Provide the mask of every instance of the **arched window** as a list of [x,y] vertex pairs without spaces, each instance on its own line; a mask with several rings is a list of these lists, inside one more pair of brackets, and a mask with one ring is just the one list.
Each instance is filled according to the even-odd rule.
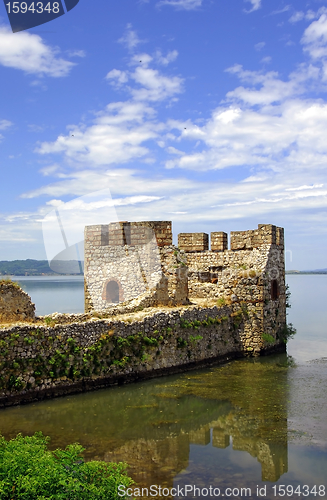
[[117,282],[115,281],[109,281],[106,286],[106,301],[110,303],[119,303],[119,286]]
[[278,283],[276,279],[273,279],[271,283],[271,299],[273,300],[277,300],[279,296],[279,288]]

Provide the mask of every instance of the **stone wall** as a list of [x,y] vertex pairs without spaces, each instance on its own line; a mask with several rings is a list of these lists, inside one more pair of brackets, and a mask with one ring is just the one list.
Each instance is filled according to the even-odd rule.
[[[286,299],[285,276],[284,247],[284,236],[283,229],[270,225],[259,225],[257,230],[238,232],[231,232],[231,249],[227,251],[227,233],[211,233],[211,250],[199,251],[185,251],[185,263],[188,269],[188,277],[189,299],[213,299],[229,303],[246,303],[250,309],[255,307],[262,321],[260,326],[265,334],[272,335],[276,328],[282,328],[286,323]],[[183,238],[187,238],[184,233]]]
[[35,306],[31,301],[30,297],[15,283],[8,280],[0,280],[0,323],[22,321],[33,321],[35,318]]
[[15,326],[0,329],[0,406],[15,404],[58,395],[89,390],[96,387],[102,387],[122,381],[130,381],[189,369],[199,366],[207,366],[218,361],[231,359],[242,356],[257,355],[274,350],[285,350],[285,345],[280,338],[280,331],[275,327],[273,341],[268,345],[262,337],[262,318],[260,307],[253,306],[249,308],[244,304],[234,304],[220,307],[202,307],[192,306],[170,309],[151,309],[147,311],[105,319],[94,319],[84,323],[60,324],[54,325],[55,319],[49,317],[50,326],[36,325]]
[[[271,225],[259,224],[257,230],[231,232],[231,249],[228,251],[228,238],[225,232],[211,232],[211,247],[209,251],[209,235],[205,233],[179,233],[178,238],[178,248],[172,245],[171,223],[166,221],[160,222],[116,223],[105,226],[88,226],[85,231],[85,312],[94,310],[107,311],[113,307],[113,303],[126,303],[147,293],[151,295],[151,305],[168,305],[185,304],[194,299],[218,299],[232,302],[261,303],[261,315],[265,317],[278,312],[274,320],[279,326],[286,322],[285,297],[284,241],[284,229]],[[265,327],[269,329],[272,321],[270,317],[265,323]],[[115,295],[110,292],[111,288],[116,290]]]
[[169,304],[173,305],[187,303],[187,278],[184,273],[177,273],[182,261],[179,257],[180,252],[178,248],[172,245],[171,222],[161,221],[160,222],[114,223],[104,226],[86,226],[85,231],[85,311],[98,310],[108,310],[116,303],[124,303],[132,300],[152,289],[152,305]]

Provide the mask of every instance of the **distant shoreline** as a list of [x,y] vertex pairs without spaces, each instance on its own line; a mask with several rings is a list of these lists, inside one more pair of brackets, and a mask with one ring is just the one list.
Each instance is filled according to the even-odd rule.
[[0,276],[2,279],[9,276],[83,276],[83,272],[70,272],[73,271],[83,270],[83,261],[68,261],[60,260],[52,261],[50,265],[55,265],[55,272],[54,268],[49,266],[49,262],[47,260],[43,260],[25,259],[27,260],[0,261]]
[[286,271],[285,274],[288,275],[323,275],[327,275],[327,271]]

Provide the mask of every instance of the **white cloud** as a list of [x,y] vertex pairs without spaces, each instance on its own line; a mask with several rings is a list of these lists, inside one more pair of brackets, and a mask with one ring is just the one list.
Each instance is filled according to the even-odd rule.
[[182,92],[183,90],[183,80],[178,77],[167,77],[159,73],[159,71],[150,68],[138,67],[131,76],[136,83],[140,85],[140,88],[135,88],[130,91],[134,99],[138,101],[160,101],[171,97]]
[[248,11],[245,12],[250,13],[259,9],[260,7],[261,9],[261,0],[244,0],[251,3],[252,4],[252,8]]
[[105,109],[94,121],[90,127],[77,126],[70,130],[68,135],[58,137],[54,143],[42,143],[37,150],[40,154],[63,153],[67,159],[80,163],[88,163],[94,166],[124,163],[130,160],[145,157],[149,152],[148,148],[142,145],[145,141],[157,138],[157,127],[154,121],[154,111],[144,103],[128,101],[109,104]]
[[304,19],[305,15],[303,11],[297,11],[289,18],[289,22],[291,23],[295,23],[300,21]]
[[3,119],[1,120],[0,121],[0,130],[4,130],[10,127],[13,124],[10,121]]
[[292,8],[291,7],[290,5],[287,5],[281,9],[273,11],[272,11],[270,15],[277,15],[288,11]]
[[304,51],[308,52],[310,56],[314,59],[319,59],[327,56],[327,14],[323,13],[317,21],[312,22],[309,26],[305,31],[303,36],[301,42],[304,46]]
[[132,51],[140,44],[144,42],[144,41],[139,39],[137,33],[133,30],[132,29],[132,25],[128,24],[126,28],[126,30],[124,34],[118,41],[120,43],[124,45],[128,50]]
[[40,36],[26,32],[17,33],[13,34],[7,27],[0,27],[0,64],[7,67],[18,69],[30,74],[44,75],[54,77],[63,77],[67,75],[75,64],[58,56],[59,50],[51,47],[45,44]]
[[[4,130],[11,126],[13,124],[9,121],[4,119],[2,120],[0,120],[0,130]],[[0,141],[2,141],[3,137],[2,133],[1,135],[0,133]]]
[[[327,72],[324,66],[303,63],[285,80],[281,79],[277,72],[245,71],[241,65],[236,65],[226,70],[240,79],[243,85],[227,93],[226,98],[213,112],[211,118],[202,125],[189,123],[186,131],[183,121],[171,121],[170,126],[180,132],[174,142],[183,145],[185,141],[200,142],[202,147],[166,161],[166,168],[179,168],[198,171],[217,170],[235,166],[251,169],[256,173],[265,172],[272,176],[278,171],[286,176],[294,172],[297,178],[303,177],[303,185],[309,185],[314,171],[318,181],[322,180],[324,170],[327,164],[327,143],[325,137],[327,126],[327,103],[320,99],[306,97],[311,90],[325,91],[324,79]],[[327,54],[327,14],[322,14],[318,21],[314,21],[305,31],[302,41],[304,48],[316,59]]]
[[111,70],[106,76],[106,79],[115,84],[119,86],[120,86],[128,81],[128,76],[126,72],[115,69]]
[[[126,90],[130,97],[125,102],[113,103],[106,107],[89,126],[76,126],[65,136],[61,136],[54,142],[41,144],[38,151],[44,155],[54,153],[64,156],[67,165],[82,165],[82,171],[71,173],[45,167],[43,174],[56,176],[58,181],[23,195],[29,198],[45,195],[57,200],[66,195],[82,195],[92,190],[109,187],[116,200],[121,219],[136,220],[169,217],[172,212],[175,220],[188,221],[214,221],[278,213],[285,218],[288,212],[301,211],[301,220],[305,219],[302,208],[327,210],[327,143],[324,136],[327,125],[327,101],[312,97],[311,89],[324,89],[320,65],[304,63],[283,80],[277,72],[249,71],[238,65],[228,68],[229,73],[241,81],[241,85],[226,94],[226,98],[212,113],[211,118],[201,122],[170,120],[166,123],[158,122],[154,105],[165,99],[172,99],[182,91],[183,80],[173,77],[169,77],[150,67],[158,58],[139,54],[134,56],[127,72],[112,70],[107,80],[121,80],[121,88]],[[155,162],[158,145],[161,149],[159,158],[167,158],[166,167],[179,169],[179,175],[158,175],[160,162],[154,171],[145,166],[146,162]],[[220,171],[233,166],[239,166],[235,180],[231,169],[228,182]],[[305,47],[317,39],[317,30],[308,31]],[[190,171],[205,172],[201,181],[187,178]],[[137,160],[143,162],[144,170],[137,167]]]
[[172,6],[180,10],[193,10],[197,8],[202,6],[202,4],[203,0],[162,0],[157,3],[158,6],[165,5]]
[[178,56],[178,51],[176,50],[172,50],[174,51],[169,51],[166,56],[163,56],[161,52],[162,51],[157,51],[155,55],[157,60],[159,64],[161,64],[165,66],[174,61]]
[[82,58],[86,57],[86,52],[83,50],[69,50],[68,53],[69,57],[78,57]]
[[266,43],[264,42],[260,42],[256,44],[255,43],[255,47],[254,45],[256,51],[260,51],[265,47]]
[[37,152],[41,154],[64,154],[67,161],[88,164],[94,167],[127,162],[133,159],[140,159],[147,164],[155,161],[152,156],[149,147],[144,145],[148,141],[158,139],[158,135],[166,126],[156,122],[156,111],[152,106],[165,100],[174,100],[183,90],[183,81],[180,77],[163,75],[159,70],[148,67],[153,58],[147,54],[139,54],[132,57],[131,65],[136,67],[131,71],[111,70],[106,77],[108,81],[128,92],[130,96],[129,100],[109,104],[96,118],[90,126],[71,126],[68,134],[59,136],[56,141],[43,143],[38,146]]

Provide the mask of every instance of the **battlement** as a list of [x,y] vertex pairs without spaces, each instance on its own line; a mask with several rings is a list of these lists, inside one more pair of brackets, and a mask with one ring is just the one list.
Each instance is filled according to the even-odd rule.
[[[231,232],[230,241],[230,250],[250,250],[265,244],[275,244],[282,247],[284,246],[284,229],[273,225],[259,224],[257,230],[239,231]],[[178,236],[178,247],[186,252],[203,252],[209,250],[209,237],[207,233],[180,233]],[[228,250],[228,235],[224,232],[212,232],[210,235],[211,251],[218,252],[222,252]]]
[[259,224],[257,230],[240,231],[236,232],[231,232],[231,250],[238,250],[258,248],[260,246],[266,244],[275,244],[279,246],[284,246],[284,229],[276,226],[272,225]]
[[[143,245],[150,242],[155,235],[158,247],[162,247],[172,245],[172,225],[171,221],[153,221],[131,222],[124,221],[102,225],[85,226],[85,243],[93,246],[110,246],[114,247],[127,245],[132,246]],[[250,250],[266,244],[273,244],[284,247],[284,229],[273,225],[265,224],[259,224],[258,229],[243,231],[232,231],[230,237],[230,250]],[[178,236],[178,247],[186,252],[204,252],[209,250],[209,234],[201,232],[199,233],[180,233]],[[214,252],[223,252],[228,250],[228,235],[224,232],[212,232],[210,235],[210,250]]]
[[160,247],[172,245],[172,232],[171,221],[153,221],[131,222],[124,221],[102,225],[98,225],[86,226],[85,231],[85,245],[92,244],[92,246],[122,246],[126,245],[133,246],[144,245],[150,242],[155,235],[158,247]]

